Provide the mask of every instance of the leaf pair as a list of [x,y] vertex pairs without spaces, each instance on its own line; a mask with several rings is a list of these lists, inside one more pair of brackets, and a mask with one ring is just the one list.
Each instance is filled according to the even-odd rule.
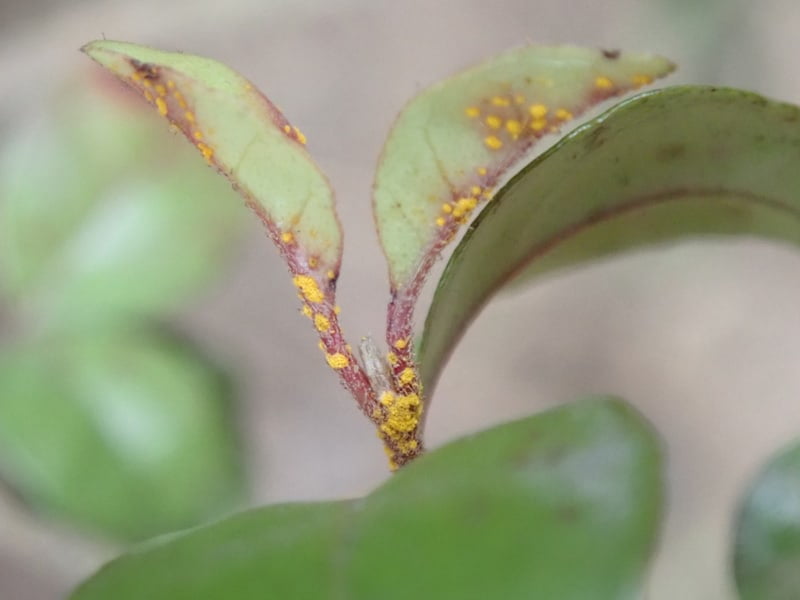
[[194,524],[232,506],[241,493],[241,475],[229,410],[231,389],[217,367],[195,348],[160,330],[153,323],[190,299],[219,269],[242,223],[234,208],[219,199],[232,193],[223,182],[194,163],[170,138],[159,140],[152,117],[96,89],[76,91],[73,84],[58,95],[58,104],[43,121],[6,140],[0,162],[0,286],[21,328],[18,339],[0,349],[0,476],[36,509],[108,536],[134,540]]
[[303,310],[319,332],[327,364],[339,372],[341,380],[376,426],[394,467],[408,462],[422,451],[422,417],[426,402],[415,358],[413,323],[415,305],[432,263],[479,206],[486,201],[509,168],[541,137],[552,132],[595,103],[648,83],[672,70],[672,64],[660,57],[566,47],[527,47],[507,53],[425,91],[407,106],[390,133],[375,180],[374,203],[377,228],[388,260],[392,290],[387,329],[389,352],[384,360],[373,353],[363,358],[370,368],[365,372],[352,354],[339,329],[334,295],[342,248],[340,230],[329,186],[304,149],[305,136],[244,78],[216,62],[193,56],[162,52],[130,44],[106,41],[89,43],[83,50],[137,90],[194,144],[207,161],[228,177],[261,219],[286,260],[304,304]]

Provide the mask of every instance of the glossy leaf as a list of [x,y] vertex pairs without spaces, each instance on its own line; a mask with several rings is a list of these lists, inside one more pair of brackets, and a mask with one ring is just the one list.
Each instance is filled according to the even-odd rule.
[[191,525],[231,507],[241,492],[240,468],[228,409],[229,387],[212,365],[188,348],[161,336],[122,332],[42,343],[0,355],[0,475],[35,508],[59,518],[65,518],[109,536],[136,539]]
[[658,56],[562,46],[558,47],[529,46],[508,52],[429,88],[414,99],[402,112],[389,135],[377,173],[374,192],[374,208],[381,241],[388,259],[393,287],[401,288],[408,283],[426,253],[449,240],[478,204],[486,199],[505,173],[540,137],[554,131],[593,104],[643,85],[670,72],[674,65]]
[[735,577],[742,600],[792,600],[800,597],[800,444],[796,443],[769,462],[747,492],[738,519],[734,563]]
[[194,144],[207,161],[217,167],[233,184],[264,222],[272,238],[295,271],[304,270],[293,266],[297,261],[323,274],[333,270],[333,279],[338,273],[341,254],[341,232],[328,182],[305,151],[305,136],[287,121],[278,109],[245,79],[227,67],[213,60],[187,54],[166,52],[126,43],[102,40],[90,43],[82,49],[92,58],[138,91]]
[[219,271],[243,222],[238,207],[220,200],[234,195],[223,180],[197,163],[176,140],[162,136],[151,116],[96,88],[93,92],[64,91],[51,114],[35,126],[25,126],[5,142],[0,165],[0,285],[20,308],[61,327],[123,317],[160,314],[195,296],[201,285]]
[[498,288],[517,275],[529,282],[540,276],[634,248],[701,235],[753,235],[800,244],[800,108],[771,101],[747,92],[707,87],[677,87],[643,94],[620,104],[574,132],[524,168],[498,194],[470,228],[452,256],[439,283],[426,322],[419,356],[425,388],[430,394],[445,360],[475,314]]
[[660,456],[657,440],[639,416],[617,400],[595,400],[561,408],[459,440],[416,460],[361,502],[265,507],[174,538],[156,542],[110,563],[74,593],[73,600],[147,598],[151,600],[244,600],[268,598],[362,599],[427,598],[468,600],[498,597],[503,599],[620,600],[636,597],[656,538],[661,501]]

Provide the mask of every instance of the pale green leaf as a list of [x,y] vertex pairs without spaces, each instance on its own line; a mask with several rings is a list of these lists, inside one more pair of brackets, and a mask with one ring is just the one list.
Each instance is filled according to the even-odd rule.
[[734,562],[734,574],[742,600],[793,600],[800,597],[800,443],[796,443],[783,451],[768,463],[750,487],[744,499],[737,523]]
[[160,335],[118,332],[88,337],[51,339],[0,355],[0,476],[37,510],[108,536],[137,539],[192,525],[232,507],[241,494],[241,473],[230,411],[230,387],[217,370],[191,348]]
[[305,148],[305,136],[287,121],[278,109],[245,79],[227,67],[213,60],[187,54],[166,52],[127,43],[103,40],[90,43],[82,49],[92,58],[138,91],[195,145],[208,162],[218,168],[234,185],[264,222],[273,240],[290,263],[300,262],[323,274],[330,270],[338,273],[342,247],[341,232],[329,183],[310,158]]
[[479,203],[486,199],[513,162],[519,158],[542,136],[554,131],[593,104],[643,85],[670,72],[674,67],[669,61],[653,55],[604,51],[570,46],[552,47],[529,46],[508,52],[431,87],[412,100],[400,115],[388,137],[377,173],[374,192],[374,210],[382,244],[387,257],[393,286],[400,289],[413,277],[424,256],[447,242]]
[[245,212],[227,200],[235,197],[225,181],[196,161],[190,150],[161,131],[152,115],[97,87],[87,91],[83,82],[57,94],[57,104],[36,124],[25,124],[6,140],[0,159],[0,285],[16,307],[53,326],[82,326],[108,319],[161,314],[194,297],[200,287],[219,271],[234,245]]
[[678,87],[643,94],[619,105],[575,131],[524,168],[499,193],[476,220],[454,252],[441,279],[427,317],[419,357],[426,390],[430,393],[450,352],[478,310],[500,286],[519,274],[526,280],[637,247],[703,235],[753,235],[800,244],[800,108],[770,101],[749,92],[708,87]]
[[648,425],[628,407],[615,400],[594,400],[565,407],[498,427],[454,442],[411,463],[365,499],[348,503],[265,507],[170,539],[157,541],[112,562],[74,592],[73,600],[127,599],[170,600],[260,600],[264,598],[354,600],[433,598],[440,600],[524,600],[625,600],[637,598],[646,572],[646,564],[656,542],[662,497],[660,448]]

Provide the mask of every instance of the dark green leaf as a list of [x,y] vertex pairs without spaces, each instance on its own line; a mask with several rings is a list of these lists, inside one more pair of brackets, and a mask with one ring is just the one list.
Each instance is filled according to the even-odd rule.
[[241,479],[233,433],[227,409],[228,385],[208,362],[194,354],[190,348],[157,336],[130,333],[67,340],[34,346],[0,355],[0,474],[35,507],[54,516],[66,518],[111,536],[137,539],[195,524],[230,507],[241,491]]
[[150,546],[112,562],[75,592],[74,600],[147,598],[151,600],[253,600],[267,598],[297,598],[365,600],[404,598],[468,599],[621,600],[636,597],[656,538],[661,501],[660,452],[651,430],[632,410],[616,400],[596,400],[572,405],[518,421],[455,442],[414,461],[364,500],[350,503],[267,507]]
[[425,388],[430,394],[443,365],[470,320],[497,289],[516,275],[527,281],[545,274],[648,244],[662,243],[690,236],[747,234],[800,244],[800,108],[773,102],[748,92],[706,87],[678,87],[642,94],[615,107],[574,132],[523,169],[497,195],[471,227],[449,261],[428,314],[419,355]]
[[738,588],[743,600],[795,600],[800,597],[800,443],[796,443],[773,459],[759,475],[745,497],[737,525],[735,563],[735,575]]

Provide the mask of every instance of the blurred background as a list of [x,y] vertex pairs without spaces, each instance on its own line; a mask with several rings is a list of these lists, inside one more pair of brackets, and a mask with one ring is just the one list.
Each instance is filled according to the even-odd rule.
[[[0,475],[7,485],[0,487],[0,598],[18,600],[56,599],[132,541],[206,520],[237,508],[270,502],[363,495],[388,476],[375,434],[320,360],[314,333],[301,316],[284,267],[253,217],[183,141],[169,134],[143,104],[106,79],[77,48],[91,39],[107,37],[211,56],[242,72],[270,96],[309,137],[309,148],[334,183],[347,239],[339,293],[344,327],[351,337],[382,333],[388,283],[369,208],[371,174],[392,118],[410,96],[429,84],[500,50],[525,43],[566,43],[657,52],[676,60],[681,70],[666,83],[710,83],[751,89],[773,98],[800,104],[800,5],[794,0],[614,0],[379,1],[355,0],[108,1],[0,0]],[[800,432],[800,318],[800,252],[773,244],[745,240],[692,243],[618,259],[497,298],[470,329],[445,372],[427,422],[430,447],[459,435],[597,392],[626,397],[656,425],[666,443],[669,466],[669,513],[647,598],[733,598],[727,566],[732,514],[738,496],[764,459]]]

